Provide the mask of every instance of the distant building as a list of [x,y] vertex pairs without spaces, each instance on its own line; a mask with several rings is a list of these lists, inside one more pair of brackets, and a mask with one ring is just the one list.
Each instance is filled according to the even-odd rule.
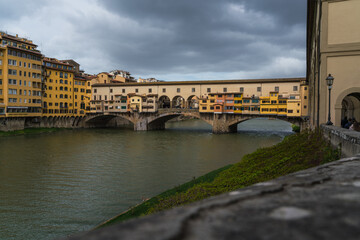
[[80,69],[80,64],[73,60],[74,59],[70,59],[68,60],[59,60],[62,62],[67,63],[73,66],[73,70],[76,76],[77,75],[85,72],[81,70]]
[[10,35],[0,31],[0,117],[32,117],[41,116],[42,109],[41,98],[41,81],[42,55],[35,44],[30,40],[16,36]]
[[92,82],[92,84],[99,83],[103,84],[116,83],[123,83],[136,82],[129,72],[128,72],[121,70],[112,70],[114,71],[106,72],[102,72],[98,74],[97,75],[97,79]]
[[140,77],[139,78],[137,82],[139,83],[143,83],[158,82],[164,82],[162,80],[158,80],[155,78],[148,78],[144,79]]
[[129,72],[121,70],[113,70],[109,72],[109,75],[112,76],[112,83],[123,83],[132,82],[136,82],[136,81],[131,75]]

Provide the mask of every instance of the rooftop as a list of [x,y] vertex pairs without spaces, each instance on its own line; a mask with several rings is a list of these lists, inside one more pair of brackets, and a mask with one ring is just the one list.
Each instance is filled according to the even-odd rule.
[[272,83],[293,82],[300,82],[305,80],[305,78],[274,78],[272,79],[247,79],[225,80],[208,80],[186,81],[176,81],[158,82],[136,83],[137,82],[121,83],[114,83],[98,84],[94,84],[93,87],[99,87],[120,86],[143,86],[164,85],[187,85],[200,84],[198,85],[207,84],[239,84],[244,83],[242,84],[249,83],[257,84],[262,83]]

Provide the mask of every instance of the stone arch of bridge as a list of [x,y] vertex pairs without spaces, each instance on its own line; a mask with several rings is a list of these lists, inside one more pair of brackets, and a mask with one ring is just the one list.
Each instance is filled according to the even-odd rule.
[[[301,118],[290,118],[283,116],[285,117],[279,116],[269,116],[269,118],[274,119],[281,120],[287,122],[291,124],[295,124],[296,125],[301,126],[303,121]],[[258,118],[260,118],[258,115],[256,116],[249,116],[243,117],[239,116],[239,117],[229,122],[229,126],[230,128],[233,127],[233,128],[237,126],[240,123],[242,123],[246,121]]]
[[184,113],[178,112],[180,113],[165,113],[155,117],[148,122],[149,129],[164,129],[165,127],[165,123],[170,120],[172,119],[180,116],[191,117],[201,120],[212,126],[213,122],[211,120],[204,118],[198,113]]
[[129,115],[123,114],[98,114],[100,115],[90,116],[85,119],[86,124],[87,123],[94,123],[92,124],[101,123],[105,123],[109,121],[114,118],[118,117],[123,118],[127,120],[132,123],[134,123],[135,120]]
[[81,117],[77,116],[72,120],[72,126],[77,126],[80,118]]

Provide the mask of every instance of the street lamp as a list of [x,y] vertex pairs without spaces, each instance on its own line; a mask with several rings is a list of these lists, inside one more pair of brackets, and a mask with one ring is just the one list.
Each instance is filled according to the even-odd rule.
[[328,120],[326,124],[327,125],[333,125],[333,123],[331,121],[331,114],[330,112],[331,108],[330,103],[331,105],[331,91],[334,79],[335,78],[331,76],[331,75],[330,73],[326,79],[327,85],[328,85],[329,93],[329,107],[328,116]]

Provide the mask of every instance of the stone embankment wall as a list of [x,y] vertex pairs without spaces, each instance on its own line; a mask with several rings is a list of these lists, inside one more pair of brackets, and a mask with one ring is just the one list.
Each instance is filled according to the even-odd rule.
[[8,131],[23,130],[25,127],[25,118],[1,118],[0,121],[0,131]]
[[113,118],[108,121],[94,122],[89,123],[84,120],[84,118],[78,117],[54,117],[56,118],[48,117],[26,117],[20,118],[0,118],[0,131],[9,131],[22,130],[26,128],[84,128],[107,127],[118,127],[131,126],[132,123],[123,118],[117,117]]
[[322,125],[321,127],[324,133],[325,138],[327,138],[331,143],[334,147],[340,147],[343,157],[348,157],[356,155],[360,153],[360,132],[358,132],[334,126]]

